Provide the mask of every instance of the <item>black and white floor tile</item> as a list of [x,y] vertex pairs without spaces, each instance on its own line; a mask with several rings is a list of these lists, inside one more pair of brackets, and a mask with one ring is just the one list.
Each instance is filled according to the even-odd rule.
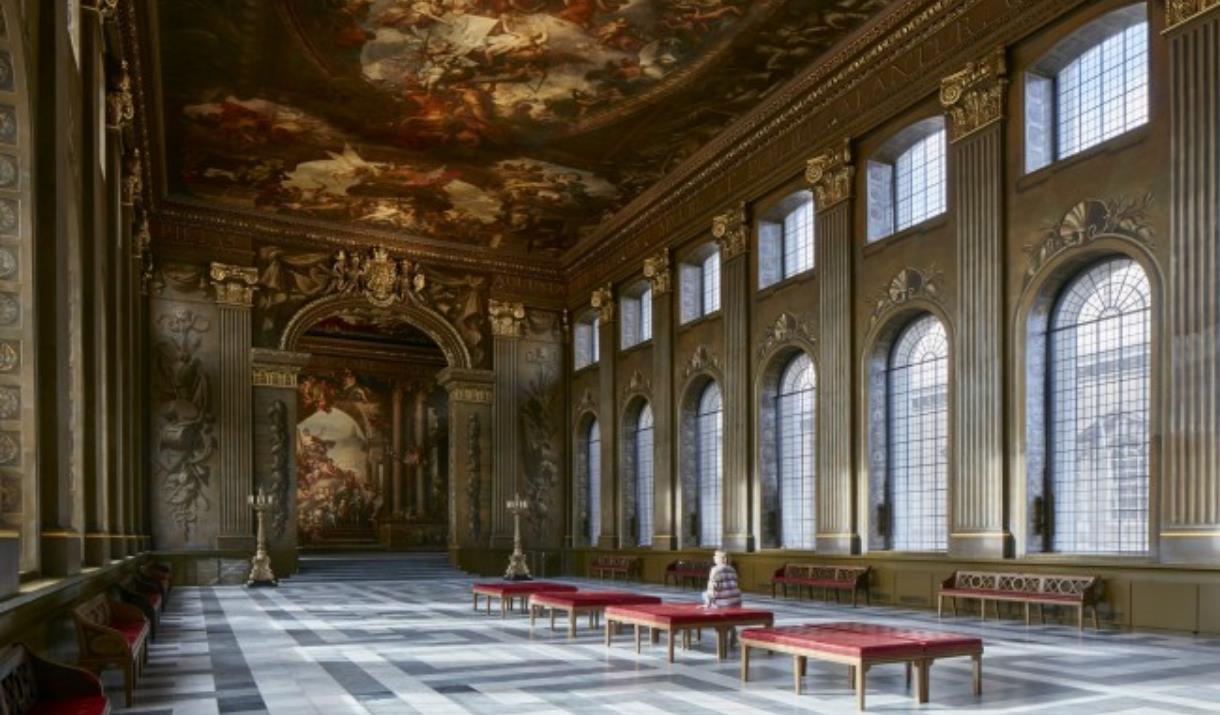
[[[563,628],[551,632],[543,620],[532,630],[522,613],[505,620],[472,612],[469,586],[475,579],[448,568],[434,556],[306,564],[304,573],[274,589],[248,590],[240,587],[176,588],[132,709],[123,709],[120,681],[113,671],[105,678],[117,714],[200,715],[252,713],[321,714],[476,713],[545,715],[565,713],[662,715],[732,713],[855,712],[855,702],[844,667],[811,662],[802,696],[792,694],[791,660],[780,656],[755,658],[751,683],[742,688],[736,655],[718,664],[711,637],[668,664],[663,646],[649,646],[637,657],[626,633],[611,650],[583,623],[576,639],[569,641]],[[865,608],[754,597],[747,602],[774,607],[778,624],[852,619],[980,634],[985,640],[983,696],[971,695],[969,659],[939,661],[931,671],[931,702],[919,707],[911,698],[901,666],[877,667],[869,673],[868,707],[875,712],[967,710],[990,713],[1220,713],[1220,639],[1161,633],[1078,630],[1062,626],[1025,626],[1023,621],[982,622],[970,616],[938,623],[934,612],[881,607]],[[696,592],[632,584],[632,589],[690,602],[698,599]],[[597,587],[599,582],[564,579],[577,585]]]

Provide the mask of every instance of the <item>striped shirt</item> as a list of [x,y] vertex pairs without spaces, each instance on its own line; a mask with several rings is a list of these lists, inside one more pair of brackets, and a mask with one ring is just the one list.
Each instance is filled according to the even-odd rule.
[[710,571],[707,590],[704,594],[704,602],[707,607],[714,608],[723,608],[740,607],[742,603],[742,598],[735,569],[731,565],[716,566]]

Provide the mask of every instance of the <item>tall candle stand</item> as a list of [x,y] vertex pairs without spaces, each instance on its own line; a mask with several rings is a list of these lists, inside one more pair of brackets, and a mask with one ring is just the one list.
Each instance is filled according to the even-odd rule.
[[520,524],[520,516],[528,509],[528,503],[519,494],[506,503],[507,508],[514,518],[514,546],[507,569],[504,576],[505,580],[519,581],[532,579],[522,547]]
[[256,551],[251,563],[251,570],[246,586],[255,587],[277,586],[278,582],[272,570],[271,561],[266,548],[265,514],[276,506],[274,496],[266,494],[261,486],[256,494],[248,497],[249,504],[256,511],[257,527]]

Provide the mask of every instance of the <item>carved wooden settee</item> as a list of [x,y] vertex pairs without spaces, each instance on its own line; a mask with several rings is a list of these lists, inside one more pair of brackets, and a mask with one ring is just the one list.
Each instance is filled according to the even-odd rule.
[[588,568],[590,577],[600,579],[609,577],[613,580],[621,576],[624,580],[628,580],[632,575],[638,572],[639,559],[633,556],[613,555],[595,555],[590,562]]
[[169,565],[152,562],[148,562],[141,567],[140,574],[143,578],[157,585],[160,590],[163,602],[162,607],[168,602],[169,594],[172,587],[172,572]]
[[709,573],[713,566],[713,562],[683,559],[673,561],[667,565],[664,576],[664,582],[668,585],[671,581],[676,585],[691,585],[697,587],[705,585],[707,581]]
[[106,667],[112,665],[123,670],[126,704],[131,707],[133,687],[137,676],[147,662],[150,630],[149,622],[141,611],[133,605],[110,600],[105,594],[98,594],[75,608],[73,612],[77,635],[81,666],[95,673],[99,673]]
[[108,715],[110,710],[109,702],[97,677],[86,671],[38,658],[23,644],[17,643],[6,648],[0,656],[0,711],[8,715]]
[[955,616],[958,599],[976,599],[980,601],[981,615],[986,618],[986,605],[988,601],[996,603],[996,614],[999,618],[999,601],[1024,603],[1025,619],[1029,624],[1031,603],[1038,605],[1041,621],[1046,622],[1041,606],[1048,605],[1074,607],[1077,611],[1078,628],[1083,628],[1085,608],[1091,608],[1094,627],[1099,628],[1097,609],[1102,582],[1099,577],[1086,575],[1042,574],[999,572],[958,571],[942,582],[938,597],[938,617],[943,611],[944,600],[949,597]]
[[789,586],[795,587],[799,599],[803,590],[808,588],[811,596],[814,588],[822,588],[824,594],[829,591],[834,591],[836,603],[842,591],[851,591],[853,607],[857,604],[858,594],[862,590],[866,599],[866,604],[872,605],[868,587],[870,566],[843,566],[795,563],[787,563],[774,571],[771,584],[773,598],[776,597],[777,587],[781,588],[784,596],[788,596]]
[[126,583],[119,586],[119,594],[123,602],[136,606],[143,613],[150,625],[150,640],[156,640],[159,623],[164,606],[164,597],[160,585],[141,576],[137,575]]

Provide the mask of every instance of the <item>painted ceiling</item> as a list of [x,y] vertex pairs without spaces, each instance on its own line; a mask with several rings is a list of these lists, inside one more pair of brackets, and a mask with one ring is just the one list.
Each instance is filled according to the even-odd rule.
[[555,257],[885,5],[888,0],[162,0],[156,5],[169,192],[235,208],[351,224],[482,249]]

